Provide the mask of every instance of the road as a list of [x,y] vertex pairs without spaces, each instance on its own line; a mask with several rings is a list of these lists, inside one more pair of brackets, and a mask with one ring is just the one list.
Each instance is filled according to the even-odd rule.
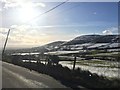
[[2,87],[5,88],[42,88],[40,89],[45,88],[67,88],[67,87],[63,85],[58,81],[51,77],[47,75],[38,73],[34,71],[31,71],[28,69],[15,65],[4,62],[2,64]]

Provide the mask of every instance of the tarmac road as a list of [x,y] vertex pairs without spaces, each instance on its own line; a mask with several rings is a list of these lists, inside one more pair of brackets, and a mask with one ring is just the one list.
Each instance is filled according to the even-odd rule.
[[67,87],[63,85],[58,81],[51,77],[47,75],[38,73],[34,71],[31,71],[28,69],[15,65],[4,62],[2,62],[2,88],[67,88]]

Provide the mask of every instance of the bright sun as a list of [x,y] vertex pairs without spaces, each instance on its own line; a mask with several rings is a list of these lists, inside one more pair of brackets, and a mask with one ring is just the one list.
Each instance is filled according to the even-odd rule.
[[34,7],[33,7],[31,3],[27,3],[29,4],[21,5],[23,6],[19,9],[19,13],[20,21],[25,22],[26,22],[33,19],[36,15],[37,17],[37,12]]

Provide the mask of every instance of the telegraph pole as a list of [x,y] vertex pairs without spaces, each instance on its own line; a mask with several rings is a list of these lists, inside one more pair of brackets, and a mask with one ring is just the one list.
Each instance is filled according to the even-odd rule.
[[6,47],[9,35],[10,31],[10,30],[9,28],[7,35],[6,40],[4,44],[4,46],[2,52],[2,58],[3,58]]

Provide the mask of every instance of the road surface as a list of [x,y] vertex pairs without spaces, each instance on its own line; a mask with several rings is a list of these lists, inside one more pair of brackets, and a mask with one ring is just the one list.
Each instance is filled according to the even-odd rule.
[[67,88],[67,87],[63,85],[58,81],[51,77],[47,75],[38,73],[34,71],[31,71],[28,69],[18,66],[4,62],[2,64],[2,87],[5,88]]

